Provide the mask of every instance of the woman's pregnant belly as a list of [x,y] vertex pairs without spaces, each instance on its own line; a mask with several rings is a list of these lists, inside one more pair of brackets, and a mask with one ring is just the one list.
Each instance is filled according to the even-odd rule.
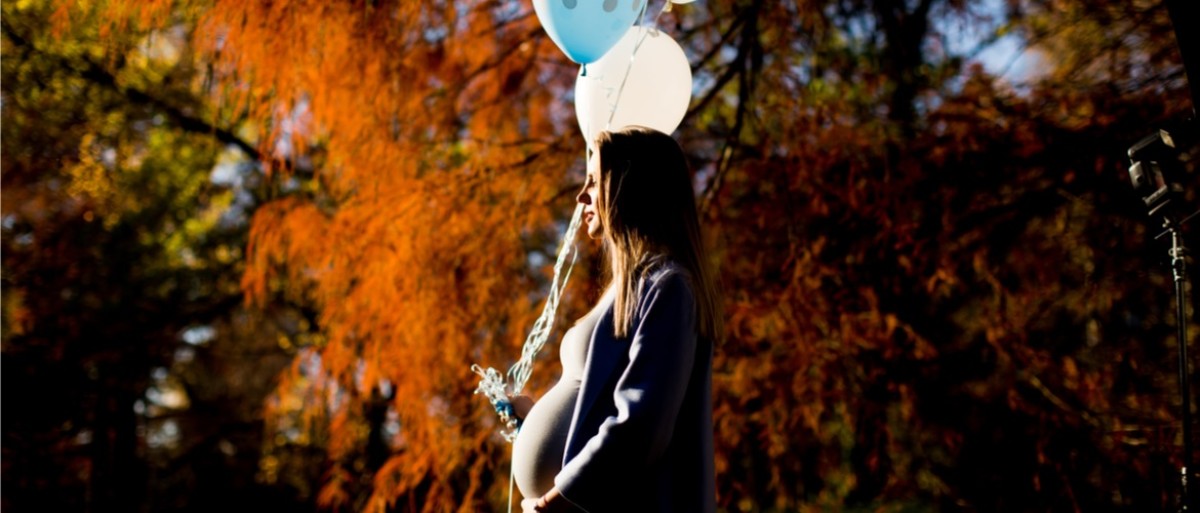
[[525,498],[536,498],[548,492],[554,485],[554,478],[561,469],[566,440],[580,384],[578,380],[564,379],[551,388],[530,410],[523,422],[513,448],[512,470],[516,484]]

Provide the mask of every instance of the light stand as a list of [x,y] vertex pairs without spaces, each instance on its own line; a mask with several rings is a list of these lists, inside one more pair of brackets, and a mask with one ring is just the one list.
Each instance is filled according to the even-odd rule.
[[1191,512],[1192,496],[1189,485],[1194,473],[1192,462],[1192,435],[1189,362],[1188,351],[1186,300],[1187,277],[1186,264],[1187,253],[1183,241],[1182,226],[1197,213],[1182,218],[1183,192],[1180,180],[1184,171],[1180,157],[1181,153],[1188,150],[1196,140],[1194,122],[1190,120],[1175,128],[1162,130],[1143,139],[1128,150],[1132,164],[1129,170],[1132,184],[1148,208],[1151,216],[1161,216],[1164,231],[1157,239],[1169,234],[1171,238],[1170,258],[1176,297],[1177,317],[1178,376],[1181,410],[1183,454],[1181,458],[1179,512]]
[[1191,413],[1189,362],[1187,354],[1186,317],[1186,250],[1182,242],[1181,225],[1176,225],[1170,217],[1165,217],[1164,226],[1172,237],[1172,246],[1169,253],[1171,257],[1177,307],[1177,339],[1179,370],[1178,376],[1180,392],[1182,416],[1182,434],[1183,452],[1179,476],[1180,480],[1180,512],[1190,512],[1191,495],[1189,491],[1189,476],[1192,470]]
[[1129,170],[1132,183],[1149,209],[1151,216],[1160,215],[1165,232],[1158,237],[1170,234],[1172,241],[1170,253],[1177,305],[1177,334],[1183,453],[1181,458],[1179,512],[1191,512],[1192,496],[1190,482],[1194,475],[1192,443],[1189,361],[1187,353],[1186,319],[1186,250],[1183,243],[1182,227],[1194,214],[1182,218],[1182,187],[1179,180],[1184,170],[1179,156],[1194,146],[1197,140],[1196,106],[1200,103],[1200,38],[1194,29],[1195,20],[1200,19],[1200,0],[1165,0],[1188,81],[1193,106],[1191,118],[1173,130],[1163,130],[1144,138],[1128,150],[1132,165]]

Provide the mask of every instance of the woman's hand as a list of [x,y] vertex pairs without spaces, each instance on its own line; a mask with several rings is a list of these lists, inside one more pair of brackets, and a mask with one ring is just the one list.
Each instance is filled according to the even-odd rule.
[[571,503],[561,496],[557,488],[552,488],[549,492],[542,497],[522,500],[521,505],[523,513],[570,513],[578,510]]
[[535,499],[525,499],[521,501],[522,513],[538,513],[536,507],[538,499],[534,498]]
[[534,404],[534,400],[530,396],[521,394],[523,395],[509,396],[509,400],[513,407],[517,418],[524,420],[527,415]]

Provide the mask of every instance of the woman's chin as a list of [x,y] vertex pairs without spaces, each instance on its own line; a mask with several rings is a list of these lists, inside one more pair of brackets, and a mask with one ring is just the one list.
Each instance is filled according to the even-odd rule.
[[586,230],[587,234],[589,238],[594,240],[598,240],[602,238],[602,233],[599,227],[588,224]]

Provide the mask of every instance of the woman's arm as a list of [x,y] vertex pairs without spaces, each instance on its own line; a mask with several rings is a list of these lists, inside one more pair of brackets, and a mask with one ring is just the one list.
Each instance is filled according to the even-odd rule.
[[642,469],[661,458],[670,441],[696,357],[695,300],[686,276],[678,272],[669,272],[650,284],[639,304],[639,313],[629,349],[629,362],[622,372],[613,394],[616,414],[608,417],[579,453],[567,463],[555,479],[556,489],[562,497],[583,508],[610,498],[614,489],[620,489],[621,478],[637,478],[631,469]]

